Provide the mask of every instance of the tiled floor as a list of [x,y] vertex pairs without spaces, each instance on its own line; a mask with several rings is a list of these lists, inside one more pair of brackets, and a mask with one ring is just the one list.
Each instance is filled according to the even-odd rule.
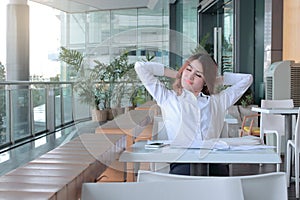
[[[23,165],[32,160],[60,145],[65,143],[76,137],[80,134],[85,133],[94,133],[97,126],[99,126],[99,123],[90,121],[86,122],[83,122],[59,131],[54,134],[49,135],[33,142],[28,143],[1,154],[0,155],[0,176],[18,167]],[[242,165],[234,164],[233,167],[233,175],[247,175],[261,173],[272,172],[276,170],[274,165],[262,165],[261,167],[258,165],[245,165],[247,164]],[[123,165],[117,164],[117,167],[111,168],[109,169],[101,176],[99,181],[123,181],[124,175],[123,170]],[[289,199],[292,200],[296,199],[295,194],[294,183],[292,183],[288,190]],[[142,168],[144,169],[148,169],[148,165],[143,163]],[[127,181],[133,181],[132,178],[128,178]],[[283,165],[281,165],[282,170],[283,172]],[[132,177],[129,173],[129,177]]]

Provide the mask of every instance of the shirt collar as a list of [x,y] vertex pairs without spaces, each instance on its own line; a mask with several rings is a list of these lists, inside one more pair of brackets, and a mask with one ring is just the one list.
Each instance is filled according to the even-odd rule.
[[201,91],[198,96],[202,97],[206,97],[206,98],[210,96],[203,93]]
[[[188,95],[192,95],[194,98],[195,96],[191,91],[184,89],[183,90],[182,96],[185,97]],[[196,98],[207,98],[208,100],[209,96],[210,95],[205,95],[204,93],[200,92],[197,96]]]

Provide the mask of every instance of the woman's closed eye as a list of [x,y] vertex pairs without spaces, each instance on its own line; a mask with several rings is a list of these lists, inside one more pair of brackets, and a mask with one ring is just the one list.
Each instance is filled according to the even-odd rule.
[[[189,64],[186,68],[187,71],[192,72],[193,69]],[[201,73],[197,71],[196,73],[195,71],[195,75],[200,78],[202,78],[202,74]]]
[[192,71],[192,69],[189,65],[187,68],[186,66],[186,70],[190,72]]
[[202,77],[201,73],[196,73],[196,76],[200,78],[202,78]]

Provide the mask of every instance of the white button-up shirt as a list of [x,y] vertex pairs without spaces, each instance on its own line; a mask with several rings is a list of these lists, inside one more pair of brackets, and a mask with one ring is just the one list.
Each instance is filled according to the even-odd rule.
[[219,93],[208,96],[201,93],[196,97],[193,93],[187,90],[183,89],[183,93],[179,96],[172,90],[165,87],[165,85],[158,80],[157,76],[164,76],[164,67],[162,64],[153,62],[136,62],[135,69],[140,79],[148,91],[156,101],[161,109],[169,141],[170,140],[179,141],[183,145],[187,146],[194,142],[201,141],[208,139],[220,137],[221,132],[223,127],[226,110],[236,102],[244,93],[252,83],[253,79],[251,74],[227,73],[224,74],[224,85],[232,85]]

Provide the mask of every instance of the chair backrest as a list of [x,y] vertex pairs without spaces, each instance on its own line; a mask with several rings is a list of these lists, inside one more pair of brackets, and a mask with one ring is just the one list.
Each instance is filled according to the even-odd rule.
[[[285,133],[284,122],[284,116],[280,115],[273,115],[261,113],[261,119],[260,124],[261,130],[261,134],[263,134],[264,130],[276,130],[279,134],[283,135]],[[261,100],[261,107],[264,108],[293,108],[294,106],[293,100],[291,99],[288,99],[284,100]]]
[[297,144],[295,144],[298,150],[300,150],[300,107],[298,111],[297,119],[295,127],[295,134],[294,132],[295,136],[295,143]]
[[266,199],[273,200],[287,200],[288,198],[286,175],[284,172],[276,172],[272,173],[262,174],[247,176],[242,176],[238,177],[240,178],[242,182],[242,186],[245,200],[253,200],[251,199],[260,200]]
[[[286,175],[284,172],[276,172],[272,173],[254,175],[244,176],[220,177],[212,177],[217,179],[225,179],[223,178],[232,179],[236,179],[241,180],[244,198],[245,199],[254,200],[252,199],[259,200],[265,200],[269,199],[276,200],[288,200],[287,190]],[[191,180],[207,179],[211,177],[203,176],[190,176],[167,174],[162,173],[140,170],[139,170],[138,174],[137,181],[144,182],[149,182],[153,181],[158,182],[158,181]]]
[[243,193],[240,180],[236,179],[218,179],[211,178],[207,179],[197,180],[171,181],[149,182],[135,182],[93,183],[84,183],[82,187],[81,200],[120,200],[124,199],[137,200],[161,200],[170,199],[174,200],[193,199],[209,200],[214,199],[237,200],[243,200]]

